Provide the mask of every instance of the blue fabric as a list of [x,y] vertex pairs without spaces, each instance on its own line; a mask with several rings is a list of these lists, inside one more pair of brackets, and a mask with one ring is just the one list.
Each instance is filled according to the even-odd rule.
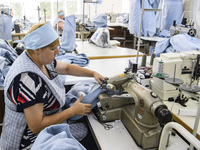
[[56,125],[53,125],[46,128],[40,132],[33,145],[31,149],[32,150],[87,150],[71,135],[70,131],[69,126],[68,124],[60,124]]
[[164,30],[162,31],[157,33],[158,36],[160,37],[169,38],[170,36],[170,31],[168,30]]
[[[65,108],[67,108],[71,107],[74,103],[81,95],[82,94],[84,96],[81,102],[83,103],[87,103],[92,104],[92,108],[94,108],[99,100],[98,97],[98,96],[102,91],[102,90],[98,83],[94,82],[87,83],[81,82],[76,84],[67,92],[65,99],[66,101]],[[70,118],[68,119],[71,120],[77,120],[83,117],[82,115],[77,115]]]
[[177,51],[175,52],[187,51],[191,51],[195,50],[200,49],[200,42],[197,38],[193,37],[192,37],[186,33],[182,34],[178,34],[173,36],[173,37],[165,39],[167,40],[160,41],[156,43],[155,52],[156,56],[159,57],[161,53],[165,53],[174,52],[175,49]]
[[176,24],[181,24],[182,20],[180,19],[182,19],[183,7],[182,0],[163,0],[163,4],[161,18],[161,24],[160,29],[161,31],[165,30],[169,30],[171,25],[173,25],[174,20],[176,20]]
[[130,9],[129,15],[129,19],[128,28],[131,34],[138,36],[139,34],[140,26],[141,10],[140,11],[141,7],[140,0],[130,0],[130,6],[129,11]]
[[4,84],[4,80],[9,69],[15,60],[18,56],[17,52],[14,50],[6,40],[0,39],[0,86],[2,86],[3,88]]
[[88,65],[90,61],[90,59],[86,56],[87,55],[83,53],[77,54],[65,53],[64,55],[60,55],[56,56],[56,59],[60,61],[68,63],[75,64],[79,66],[84,67]]
[[62,34],[61,43],[59,47],[60,52],[61,51],[65,51],[70,52],[75,50],[76,46],[75,42],[76,40],[76,36],[75,34],[76,30],[76,26],[75,15],[71,15],[66,17],[65,16],[64,26]]
[[[129,19],[128,28],[131,34],[138,36],[139,36],[140,25],[141,15],[142,1],[140,0],[131,0],[130,2],[130,6]],[[156,16],[154,12],[144,12],[142,20],[142,28],[141,35],[146,36],[151,36],[155,35],[156,31]],[[154,2],[154,0],[145,0],[144,3],[144,8],[147,9],[152,9],[152,5]]]
[[[3,20],[0,20],[0,39],[8,40],[12,40],[12,32],[11,34],[12,30],[12,17],[9,15],[2,14],[1,17],[2,17],[1,19]],[[2,25],[3,27],[3,32],[2,29]]]
[[161,53],[166,53],[166,51],[165,51],[170,45],[170,38],[166,38],[165,40],[159,41],[156,43],[155,49],[155,53],[157,57],[159,57]]
[[102,13],[103,14],[97,14],[93,17],[91,19],[91,24],[95,26],[96,28],[103,27],[107,27],[107,15]]
[[159,7],[160,1],[161,0],[154,0],[154,4],[153,2],[152,6],[155,10],[156,9]]
[[[147,12],[145,11],[143,15],[142,31],[142,35],[144,36],[148,36],[153,37],[151,36],[155,35],[156,31],[156,17],[155,12],[151,12],[153,11]],[[147,9],[153,9],[152,6],[152,5],[154,2],[154,0],[145,0],[144,3],[144,8]]]
[[50,44],[55,41],[58,37],[57,33],[56,32],[51,25],[50,22],[49,22],[44,25],[38,28],[24,37],[23,39],[25,44],[25,48],[28,49],[35,50],[37,49],[42,48]]
[[[56,56],[56,60],[58,60],[62,62],[73,64],[83,67],[87,66],[89,64],[90,60],[84,53],[78,54],[64,53],[66,54]],[[63,84],[65,84],[65,82],[67,75],[59,75],[60,78]]]

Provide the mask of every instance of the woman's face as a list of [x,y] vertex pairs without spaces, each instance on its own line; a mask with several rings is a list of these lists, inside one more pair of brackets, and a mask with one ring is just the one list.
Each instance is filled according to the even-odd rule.
[[52,63],[56,56],[57,54],[58,56],[59,52],[58,45],[57,45],[53,47],[48,47],[42,48],[38,50],[38,58],[41,64],[46,65]]

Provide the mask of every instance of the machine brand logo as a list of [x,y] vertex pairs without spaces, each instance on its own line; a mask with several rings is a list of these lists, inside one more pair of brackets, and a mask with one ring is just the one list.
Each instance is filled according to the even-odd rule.
[[139,102],[140,106],[140,107],[144,107],[144,100],[142,99],[140,99],[140,104]]
[[144,115],[144,111],[140,108],[139,109],[139,114],[143,116]]
[[139,86],[135,86],[141,91],[145,90],[141,87]]

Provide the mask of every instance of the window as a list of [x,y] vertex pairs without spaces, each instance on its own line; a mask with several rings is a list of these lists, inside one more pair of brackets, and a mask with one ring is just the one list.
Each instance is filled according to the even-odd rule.
[[82,0],[36,0],[32,1],[22,0],[1,0],[1,3],[8,5],[9,7],[13,9],[14,14],[13,21],[17,19],[22,20],[20,19],[24,19],[24,16],[30,21],[34,23],[39,21],[40,18],[40,22],[48,21],[53,22],[54,20],[57,16],[57,12],[62,9],[65,11],[65,15],[78,14],[82,14]]

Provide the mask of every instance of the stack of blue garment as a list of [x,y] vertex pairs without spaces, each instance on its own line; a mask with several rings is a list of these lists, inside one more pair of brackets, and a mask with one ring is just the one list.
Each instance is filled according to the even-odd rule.
[[7,73],[13,63],[18,56],[17,52],[12,48],[12,47],[6,40],[0,39],[0,86],[4,87],[3,86],[4,84],[4,80]]
[[73,64],[75,64],[79,66],[84,67],[88,65],[90,61],[90,60],[87,56],[87,55],[83,53],[77,54],[65,53],[64,55],[60,55],[56,56],[56,60],[57,60],[68,63]]
[[156,56],[159,57],[161,53],[168,53],[176,51],[176,52],[187,51],[193,51],[199,49],[200,51],[200,42],[197,38],[193,37],[192,37],[186,33],[182,34],[178,34],[173,36],[173,37],[165,39],[165,40],[157,42],[156,44],[155,51]]

